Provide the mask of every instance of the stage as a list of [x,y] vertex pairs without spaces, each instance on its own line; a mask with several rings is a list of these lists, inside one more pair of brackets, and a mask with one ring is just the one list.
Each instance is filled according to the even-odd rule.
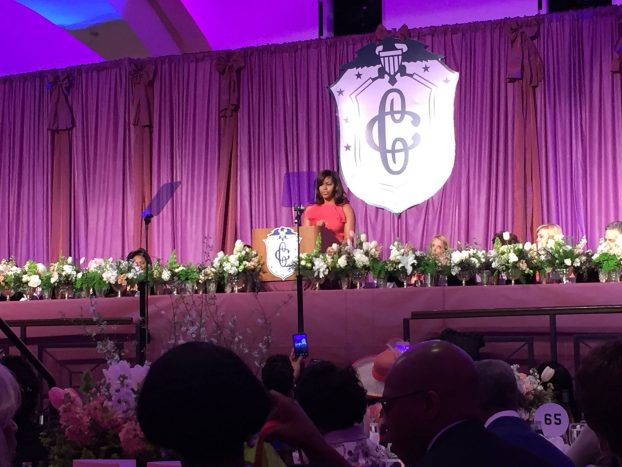
[[[342,364],[350,363],[362,357],[380,352],[389,339],[403,336],[402,321],[414,312],[510,308],[605,305],[622,305],[622,283],[590,284],[447,287],[425,288],[304,291],[305,330],[308,334],[311,357],[332,360]],[[177,341],[190,339],[203,329],[222,341],[240,336],[235,345],[243,352],[247,350],[250,363],[257,360],[252,354],[267,337],[272,341],[267,353],[289,353],[292,335],[297,328],[296,292],[265,292],[256,294],[248,293],[183,296],[151,296],[149,303],[149,328],[151,336],[147,357],[153,361],[174,342],[172,322],[176,322]],[[116,340],[125,341],[124,348],[130,359],[135,355],[134,336],[138,313],[138,297],[50,300],[0,303],[0,316],[11,323],[54,374],[61,383],[75,382],[81,369],[96,366],[96,355],[90,334],[111,333]],[[550,359],[549,336],[549,320],[547,316],[510,316],[506,317],[433,319],[411,321],[410,331],[413,342],[435,337],[445,328],[483,333],[488,336],[533,336],[536,362]],[[622,314],[558,316],[557,323],[559,360],[574,370],[573,336],[622,332]],[[520,346],[519,342],[486,344],[482,351],[484,355],[506,358]],[[524,347],[509,359],[526,362],[527,354]],[[97,315],[99,321],[87,327],[84,321],[70,322],[81,318],[89,320]]]

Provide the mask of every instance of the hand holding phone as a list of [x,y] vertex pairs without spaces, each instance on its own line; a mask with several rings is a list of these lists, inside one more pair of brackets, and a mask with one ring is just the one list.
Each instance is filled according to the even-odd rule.
[[306,357],[308,356],[308,345],[306,332],[292,335],[293,341],[294,355],[297,357],[301,356]]

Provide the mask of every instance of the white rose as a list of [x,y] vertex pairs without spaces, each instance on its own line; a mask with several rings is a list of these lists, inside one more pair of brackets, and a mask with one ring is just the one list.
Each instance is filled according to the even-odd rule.
[[504,231],[502,236],[504,241],[509,241],[510,239],[510,233],[506,231]]
[[72,264],[73,263],[73,259],[70,255],[66,260],[68,264]]
[[58,280],[59,278],[58,273],[54,272],[51,277],[50,281],[53,285],[54,284],[59,281]]
[[171,272],[167,269],[163,269],[162,272],[161,277],[164,282],[169,281],[171,277]]
[[30,279],[28,282],[28,286],[34,288],[38,287],[41,285],[41,281],[39,276],[37,275],[32,275],[31,277],[30,275]]
[[524,249],[527,250],[531,250],[532,246],[531,241],[530,243],[529,241],[524,244]]
[[571,266],[572,264],[572,263],[571,259],[567,258],[564,260],[564,264],[567,266]]
[[548,366],[546,366],[541,375],[541,381],[545,383],[550,381],[553,377],[556,371]]
[[28,283],[30,279],[30,276],[26,275],[23,275],[22,278],[22,282],[24,283]]
[[63,272],[67,274],[71,274],[73,271],[73,267],[71,265],[67,264],[63,266]]
[[518,261],[518,257],[517,256],[514,252],[510,252],[508,256],[508,259],[510,263],[514,263]]
[[40,263],[37,263],[37,271],[39,274],[43,274],[43,273],[47,272],[47,268],[44,264]]
[[338,263],[337,261],[339,267],[344,268],[347,266],[347,257],[344,255],[343,255],[338,259]]
[[360,233],[360,238],[361,242],[367,242],[367,235],[363,233],[361,235]]

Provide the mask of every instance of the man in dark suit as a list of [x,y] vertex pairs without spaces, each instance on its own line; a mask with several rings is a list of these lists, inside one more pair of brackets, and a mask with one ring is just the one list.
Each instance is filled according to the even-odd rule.
[[479,378],[479,394],[480,416],[486,428],[497,436],[514,445],[521,447],[546,460],[556,467],[574,467],[573,462],[555,446],[544,438],[533,431],[527,422],[522,419],[518,412],[520,394],[514,373],[509,364],[501,360],[490,360],[475,361],[475,365]]
[[478,418],[478,378],[473,361],[462,349],[444,341],[427,341],[415,345],[398,359],[388,375],[381,403],[384,408],[388,442],[392,443],[392,449],[406,465],[417,467],[462,467],[466,466],[481,467],[533,467],[552,466],[548,462],[522,449],[505,442],[484,428]]

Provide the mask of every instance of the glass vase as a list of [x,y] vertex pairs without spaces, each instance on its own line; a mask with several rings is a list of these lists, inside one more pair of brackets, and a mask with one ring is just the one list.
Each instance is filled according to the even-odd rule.
[[436,275],[433,273],[426,273],[425,276],[425,287],[432,287],[435,285],[436,279]]
[[403,283],[403,288],[407,288],[410,276],[404,271],[399,271],[397,275],[399,281]]
[[569,272],[568,268],[557,268],[556,270],[556,274],[559,278],[559,282],[563,284],[568,284],[569,282],[568,278],[569,276]]
[[314,276],[310,278],[310,281],[312,285],[313,290],[320,290],[320,287],[323,282],[324,282],[325,278],[320,278],[318,277]]
[[356,289],[360,289],[365,282],[367,275],[367,271],[361,270],[354,270],[351,274],[352,280],[355,285]]
[[339,277],[338,282],[339,280],[339,285],[342,290],[345,290],[349,288],[350,284],[350,277],[346,275],[346,276]]
[[126,288],[126,285],[122,284],[120,284],[114,283],[116,284],[112,284],[112,288],[115,293],[116,293],[117,297],[122,297],[124,292]]
[[466,286],[466,282],[471,278],[472,272],[469,270],[462,270],[457,273],[456,277],[461,281],[462,286]]
[[489,270],[484,270],[480,272],[480,281],[481,285],[486,286],[487,286],[491,285],[492,275],[491,271]]
[[515,285],[516,280],[520,279],[520,278],[522,274],[520,270],[516,269],[511,269],[506,272],[506,279],[510,281],[511,285]]
[[238,273],[236,274],[232,274],[228,276],[228,284],[230,285],[230,289],[233,293],[237,293],[244,287],[245,283],[245,278],[246,280],[245,274]]
[[14,290],[10,287],[4,287],[1,292],[2,295],[6,297],[7,301],[9,301],[11,296],[12,296],[15,294]]
[[67,300],[68,299],[69,299],[73,292],[73,285],[62,285],[58,286],[59,298]]

